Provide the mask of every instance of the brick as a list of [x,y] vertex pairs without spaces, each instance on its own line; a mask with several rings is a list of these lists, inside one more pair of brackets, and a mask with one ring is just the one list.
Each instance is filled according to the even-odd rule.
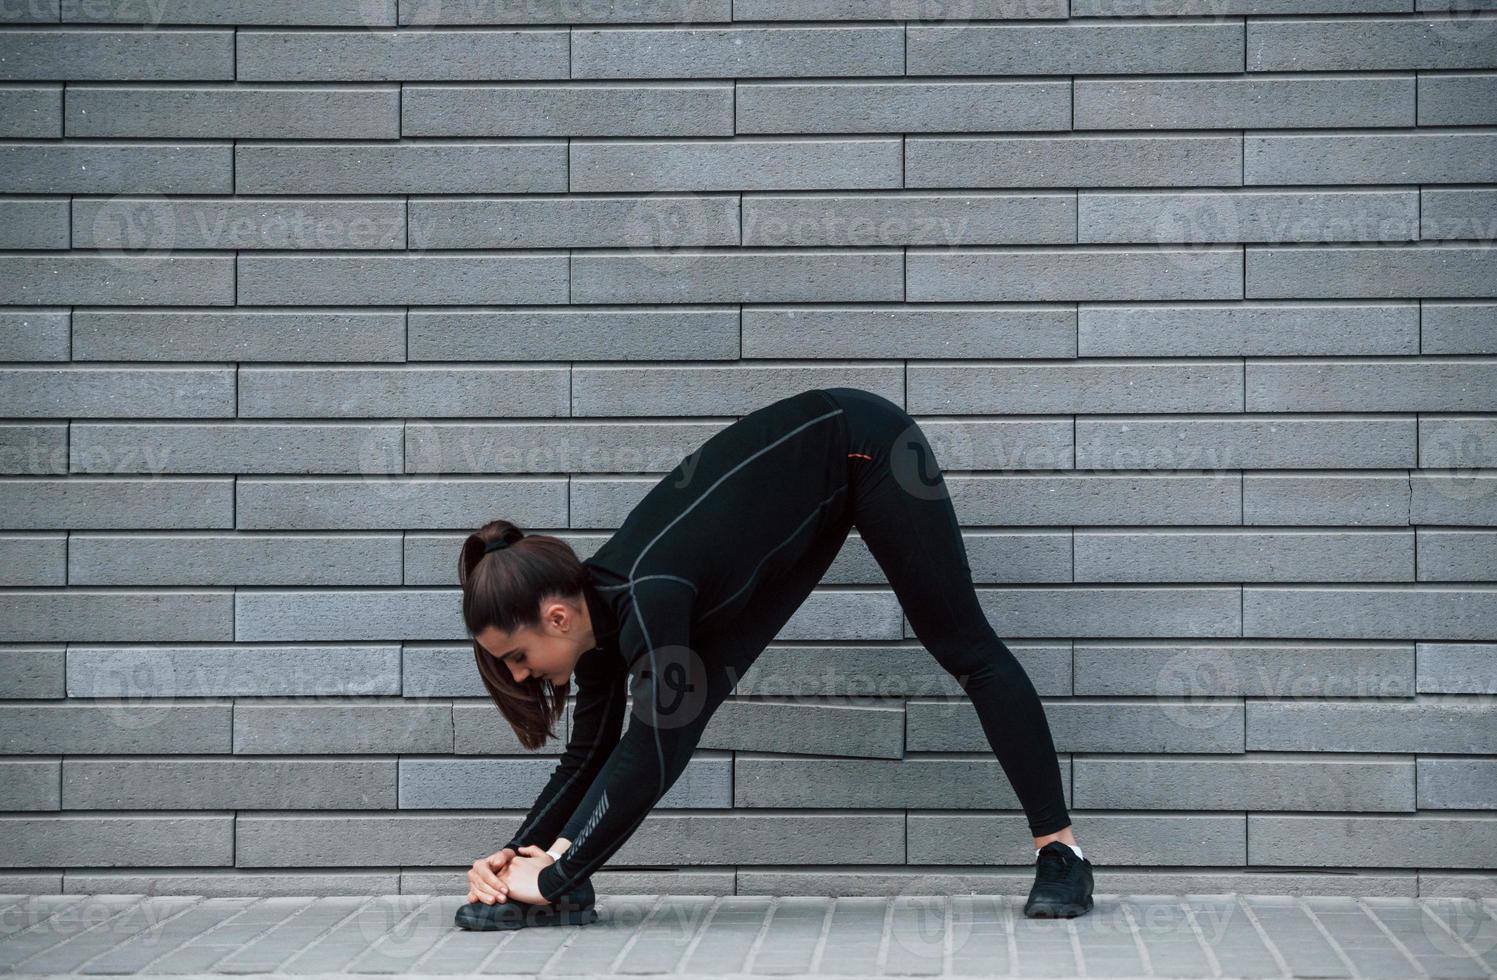
[[[373,477],[291,481],[271,478],[242,478],[236,482],[237,498],[234,505],[239,528],[253,530],[357,530],[405,527],[473,527],[485,520],[483,515],[497,512],[514,514],[520,526],[559,525],[565,522],[565,481],[400,479],[378,480]],[[420,638],[451,638],[450,625],[440,633]],[[274,608],[278,599],[262,593],[266,608]],[[438,597],[411,597],[417,607]],[[288,600],[294,609],[302,603],[295,597]],[[307,594],[305,602],[324,601]],[[338,596],[324,597],[336,605]]]
[[1433,525],[1439,524],[1497,526],[1497,474],[1472,470],[1466,460],[1451,472],[1418,472],[1409,474],[1410,492],[1409,520],[1410,524]]
[[[751,246],[790,247],[872,247],[913,245],[1070,244],[1075,241],[1076,197],[1068,193],[900,193],[895,194],[797,195],[754,194],[743,197],[743,244]],[[952,309],[945,315],[956,315],[961,309]]]
[[57,23],[60,19],[60,5],[63,0],[22,0],[22,2],[8,4],[0,7],[0,22],[13,23]]
[[414,198],[410,203],[411,246],[423,249],[526,248],[622,248],[669,254],[668,250],[690,247],[735,246],[740,243],[739,204],[736,195],[659,195],[627,197],[527,198],[518,197],[473,199]]
[[0,255],[0,303],[11,305],[230,305],[234,300],[234,257],[137,252],[98,256],[81,252],[55,255]]
[[909,25],[906,70],[911,75],[978,75],[1128,73],[1238,72],[1243,70],[1243,25],[1231,22],[1171,24],[1166,23],[1118,24],[1084,21],[1060,24]]
[[233,162],[230,144],[201,143],[177,145],[164,144],[96,143],[69,144],[17,143],[0,145],[0,193],[109,194],[206,194],[231,192],[233,182]]
[[1490,636],[1497,628],[1497,586],[1473,585],[1461,587],[1405,586],[1331,588],[1243,586],[1243,635],[1270,636],[1452,640],[1476,640]]
[[1073,756],[1074,806],[1087,809],[1204,810],[1345,810],[1407,812],[1415,810],[1415,771],[1410,760],[1344,759],[1250,753],[1245,756],[1223,759]]
[[1407,866],[1404,861],[1427,867],[1485,869],[1497,865],[1497,817],[1398,815],[1361,816],[1349,815],[1303,816],[1272,814],[1248,814],[1249,863],[1260,865],[1293,865],[1295,851],[1331,840],[1338,842],[1335,848],[1327,848],[1323,863],[1331,867],[1375,867]]
[[1241,180],[1242,185],[1470,183],[1497,181],[1497,135],[1480,132],[1419,131],[1403,133],[1348,133],[1295,135],[1244,135]]
[[[567,415],[568,379],[565,372],[550,366],[534,368],[474,367],[244,367],[239,372],[239,417],[303,417],[386,418],[392,416],[501,416],[507,413],[544,417]],[[495,401],[496,391],[504,396]]]
[[239,193],[376,194],[555,192],[566,190],[566,143],[537,141],[505,143],[415,142],[394,143],[280,144],[242,144],[235,147],[234,190]]
[[69,137],[112,138],[394,139],[400,135],[399,90],[393,87],[332,88],[302,88],[236,85],[231,88],[207,87],[109,87],[69,86],[65,110],[66,133]]
[[956,510],[963,520],[972,524],[1037,525],[1104,524],[1242,524],[1241,498],[1242,477],[1234,473],[1222,475],[1129,474],[1125,475],[1081,474],[954,477],[947,480]]
[[851,302],[900,300],[905,290],[903,254],[892,250],[838,251],[704,249],[680,254],[594,252],[572,255],[570,303],[594,303]]
[[747,82],[738,84],[735,121],[738,133],[858,133],[1061,130],[1071,129],[1071,89],[1065,82],[1047,81],[1021,82],[912,80],[900,81],[803,82],[799,81]]
[[123,361],[190,361],[401,362],[405,360],[405,316],[402,311],[354,310],[108,310],[86,309],[74,312],[73,353],[80,360]]
[[1423,810],[1456,809],[1466,810],[1485,809],[1497,809],[1497,759],[1457,759],[1437,757],[1421,757],[1417,759],[1419,808]]
[[333,647],[168,647],[162,646],[127,648],[72,646],[68,652],[68,683],[71,691],[108,693],[120,686],[120,677],[131,677],[127,691],[131,696],[167,698],[300,696],[304,697],[396,695],[400,693],[400,651],[398,646],[341,646]]
[[1420,238],[1425,240],[1490,239],[1490,229],[1497,227],[1497,190],[1434,189],[1420,190]]
[[1419,353],[1421,311],[1416,303],[1395,301],[1381,304],[1266,302],[1248,302],[1226,305],[1154,305],[1144,306],[1080,304],[1078,312],[1078,357],[1186,356],[1365,355]]
[[[230,592],[222,591],[166,592],[81,590],[71,589],[0,593],[0,642],[61,642],[222,641],[230,639],[232,612]],[[165,523],[185,522],[181,515],[167,515]]]
[[911,383],[911,413],[953,414],[977,412],[1007,414],[1159,412],[1239,412],[1242,406],[1241,364],[1211,359],[1187,363],[1134,361],[1123,363],[1111,361],[998,365],[911,365],[907,370]]
[[1397,296],[1484,296],[1491,291],[1488,284],[1497,272],[1497,247],[1439,244],[1430,246],[1294,248],[1248,247],[1245,263],[1246,294],[1253,297],[1321,296],[1330,297]]
[[142,701],[131,693],[122,699],[117,696],[129,681],[115,674],[108,689],[79,691],[80,699],[38,704],[0,702],[0,715],[6,722],[0,729],[0,746],[9,755],[185,754],[230,752],[231,701]]
[[801,20],[917,20],[922,23],[951,20],[977,19],[1066,18],[1067,0],[1030,0],[1017,4],[1010,0],[967,0],[946,10],[940,7],[927,7],[909,0],[733,0],[732,9],[733,19],[754,21]]
[[1328,359],[1262,360],[1246,364],[1247,411],[1255,412],[1357,412],[1428,411],[1432,412],[1497,411],[1497,358],[1466,358],[1462,359],[1393,359],[1349,361]]
[[142,31],[95,28],[0,30],[0,79],[60,81],[139,81],[232,80],[234,76],[233,32],[221,30]]
[[730,84],[706,82],[698,84],[662,85],[605,85],[594,83],[535,86],[405,86],[402,95],[401,133],[406,136],[522,137],[527,136],[728,136],[734,133],[734,90]]
[[[746,752],[779,753],[836,757],[859,756],[887,759],[900,759],[904,749],[904,712],[901,704],[844,704],[833,701],[791,702],[732,699],[725,701],[704,730],[699,745],[703,748],[737,751],[735,772],[742,773]],[[782,806],[817,805],[781,803]],[[830,762],[822,758],[818,764]],[[782,777],[795,781],[794,776]]]
[[1483,643],[1450,644],[1445,643],[1418,643],[1417,647],[1418,663],[1418,690],[1422,693],[1453,694],[1497,694],[1497,671],[1492,670],[1494,660],[1497,656],[1497,646]]
[[217,809],[256,810],[286,808],[302,810],[337,809],[394,809],[396,805],[396,758],[365,759],[243,759],[221,758],[118,760],[100,761],[70,758],[63,761],[61,787],[64,804],[69,810],[184,810]]
[[1157,245],[1247,242],[1325,242],[1414,241],[1420,238],[1420,200],[1413,189],[1404,191],[1292,192],[1252,191],[1161,193],[1123,192],[1117,193],[1085,192],[1080,195],[1078,237],[1081,242],[1118,243],[1143,242]]
[[80,585],[289,585],[364,586],[401,584],[401,541],[398,535],[349,534],[329,535],[297,534],[140,534],[121,535],[73,533],[68,540],[68,582]]
[[1106,298],[1137,300],[1229,299],[1242,297],[1242,255],[1237,247],[1219,246],[1200,249],[995,249],[960,251],[909,250],[906,260],[909,300],[934,302],[960,299],[1009,302],[1067,301],[1099,300]]
[[1121,419],[1077,419],[1076,424],[1076,467],[1084,469],[1213,469],[1322,468],[1367,469],[1417,465],[1415,419],[1376,416],[1321,418],[1282,418],[1271,416],[1244,416],[1235,418]]
[[1409,582],[1414,580],[1414,531],[1309,531],[1257,532],[1242,530],[1137,532],[1131,531],[1075,531],[1075,582]]
[[238,755],[338,755],[421,753],[449,753],[453,751],[452,710],[448,702],[407,702],[395,697],[376,700],[361,699],[344,703],[320,703],[290,699],[261,699],[236,703],[233,721],[233,752]]
[[1331,71],[1490,68],[1497,53],[1497,36],[1490,30],[1445,18],[1348,19],[1298,20],[1253,19],[1247,22],[1247,71]]
[[60,760],[29,761],[19,760],[7,760],[0,763],[0,803],[6,811],[53,811],[61,809],[60,794]]
[[572,417],[601,416],[746,414],[765,402],[814,387],[854,385],[897,400],[901,378],[893,369],[875,365],[849,369],[775,366],[741,368],[624,366],[595,367],[580,365],[572,371]]
[[1411,494],[1407,472],[1311,474],[1244,473],[1242,477],[1242,523],[1252,525],[1389,525],[1401,527],[1409,526]]
[[[471,358],[522,362],[535,361],[577,360],[732,361],[739,356],[739,315],[737,306],[685,308],[601,308],[571,307],[473,310],[411,309],[409,316],[409,360],[464,361]],[[540,334],[547,337],[547,346],[537,348],[533,339]]]
[[1074,129],[1124,129],[1334,128],[1415,125],[1415,89],[1413,77],[1383,76],[1290,78],[1139,79],[1075,80]]
[[862,25],[858,26],[734,27],[698,29],[688,27],[572,30],[572,78],[774,77],[792,74],[806,76],[844,76],[904,75],[905,71],[905,32],[902,25]]
[[104,866],[232,866],[234,862],[234,814],[196,814],[148,815],[89,814],[34,817],[0,816],[0,844],[11,867]]
[[232,417],[234,413],[234,374],[232,369],[206,368],[97,367],[89,365],[71,365],[64,367],[18,367],[0,368],[4,397],[0,397],[0,415],[15,417],[129,418],[189,417],[194,418]]
[[1372,13],[1401,13],[1411,10],[1411,0],[1070,0],[1070,17],[1163,17],[1186,16],[1240,16],[1284,14]]
[[528,31],[460,31],[432,30],[296,31],[242,30],[237,33],[237,69],[239,81],[350,81],[540,79],[568,78],[568,33],[560,30]]
[[47,250],[68,249],[70,245],[68,202],[66,198],[0,199],[0,248],[13,249]]
[[1418,79],[1418,124],[1424,126],[1490,125],[1497,123],[1497,73],[1471,73],[1467,74],[1421,74]]
[[[1233,698],[1216,701],[1197,699],[1174,700],[1155,698],[1130,702],[1113,699],[1087,701],[1074,699],[1046,703],[1044,708],[1058,752],[1102,752],[1241,753],[1244,749],[1243,704]],[[910,700],[906,706],[907,720],[906,743],[908,752],[992,752],[972,704],[963,699],[948,701]]]
[[238,301],[245,304],[278,306],[384,304],[404,305],[563,303],[567,300],[567,255],[548,252],[512,253],[485,256],[408,253],[389,255],[299,255],[255,254],[238,257]]
[[1490,580],[1497,567],[1497,531],[1481,531],[1446,530],[1430,528],[1419,530],[1418,551],[1418,581],[1475,582]]
[[[1087,816],[1083,848],[1089,853],[1107,854],[1110,865],[1141,865],[1164,868],[1199,866],[1241,867],[1247,863],[1247,823],[1243,814],[1152,814]],[[1023,814],[1011,815],[909,814],[909,865],[1026,865],[1025,891],[1033,882],[1034,849]],[[995,848],[994,841],[1006,841]]]
[[665,423],[644,426],[626,422],[559,422],[433,423],[406,428],[406,473],[472,473],[476,474],[554,472],[629,473],[667,474],[677,463],[723,427],[716,423]]
[[574,191],[678,191],[868,189],[900,187],[902,182],[901,140],[894,138],[776,139],[768,137],[743,137],[726,140],[608,142],[570,141],[569,190]]
[[68,543],[68,535],[38,532],[34,533],[0,535],[0,585],[26,587],[63,586],[67,584],[66,554]]
[[626,4],[597,5],[585,0],[556,0],[540,5],[531,0],[402,0],[399,24],[413,26],[515,24],[705,22],[731,20],[731,0],[639,0]]
[[69,444],[71,472],[95,473],[206,474],[223,472],[225,458],[235,459],[237,473],[359,473],[370,476],[401,471],[403,425],[398,424],[346,425],[247,423],[213,424],[79,424],[73,427]]
[[135,0],[61,0],[63,22],[142,23],[157,26],[168,24],[211,24],[228,26],[258,24],[286,26],[338,26],[368,28],[395,25],[396,0],[151,0],[150,4]]
[[1296,642],[1202,641],[1174,644],[1144,644],[1092,639],[1074,644],[1075,693],[1079,695],[1218,698],[1253,697],[1303,698],[1363,696],[1410,697],[1415,691],[1414,643],[1392,645],[1378,640],[1364,644]]
[[1421,467],[1430,470],[1446,470],[1445,476],[1477,476],[1471,470],[1497,465],[1497,449],[1491,440],[1497,439],[1497,419],[1482,415],[1462,416],[1447,415],[1419,419],[1419,458]]
[[932,187],[997,188],[1073,186],[1082,187],[1231,186],[1244,184],[1241,135],[1101,136],[1087,134],[1064,134],[1005,137],[960,137],[914,136],[906,138],[904,187]]
[[11,139],[59,139],[62,134],[62,85],[2,85],[0,89],[0,137]]
[[[1075,314],[1073,310],[1050,307],[1018,308],[976,305],[903,304],[896,307],[746,306],[743,310],[743,357],[748,358],[846,359],[859,358],[1070,358],[1075,356]],[[1070,425],[1065,430],[1066,458],[1070,459]],[[1029,443],[1028,453],[1040,448]]]
[[[158,197],[111,197],[107,200],[87,199],[73,201],[73,244],[80,248],[118,248],[132,252],[147,248],[237,248],[243,250],[322,248],[378,249],[406,246],[406,206],[402,200],[374,199],[311,199],[279,200],[272,197],[197,197],[169,200]],[[215,314],[223,324],[236,314]]]

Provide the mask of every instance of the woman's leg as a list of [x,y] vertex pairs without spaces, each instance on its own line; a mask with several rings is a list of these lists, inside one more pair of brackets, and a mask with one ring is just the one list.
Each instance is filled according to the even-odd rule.
[[963,688],[974,707],[986,737],[1022,805],[1037,846],[1056,839],[1073,844],[1056,751],[1039,696],[1018,661],[994,631],[981,608],[972,579],[958,519],[930,443],[918,425],[894,403],[866,392],[830,389],[847,410],[850,432],[851,501],[854,524],[888,579],[919,640]]

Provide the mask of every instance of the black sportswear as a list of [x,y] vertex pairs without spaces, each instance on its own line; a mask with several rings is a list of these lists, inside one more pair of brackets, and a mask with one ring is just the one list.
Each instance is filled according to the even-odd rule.
[[[572,845],[539,875],[540,892],[549,902],[591,874],[623,844],[684,769],[712,714],[823,576],[854,525],[878,561],[921,642],[964,687],[1037,836],[1069,826],[1054,749],[1038,697],[1016,660],[993,632],[977,601],[957,519],[929,444],[911,418],[886,398],[855,388],[812,389],[775,401],[726,426],[681,461],[645,495],[616,532],[584,564],[590,578],[583,591],[598,646],[577,661],[572,737],[554,773],[508,846],[549,845],[560,836]],[[626,691],[632,693],[631,723],[622,735]]]

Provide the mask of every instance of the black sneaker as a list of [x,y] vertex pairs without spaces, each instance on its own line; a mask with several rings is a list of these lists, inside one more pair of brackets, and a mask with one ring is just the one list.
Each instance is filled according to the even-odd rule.
[[1036,858],[1036,878],[1024,907],[1024,916],[1032,918],[1072,918],[1083,914],[1092,907],[1093,875],[1090,861],[1077,855],[1068,845],[1058,840],[1049,842],[1041,848]]
[[497,903],[474,902],[461,905],[455,913],[455,925],[466,930],[505,930],[536,926],[579,925],[596,921],[595,894],[590,879],[585,879],[552,903],[536,904],[512,899]]

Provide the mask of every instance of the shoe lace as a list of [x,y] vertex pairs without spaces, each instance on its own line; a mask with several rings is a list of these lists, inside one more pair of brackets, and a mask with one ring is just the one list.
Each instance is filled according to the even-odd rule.
[[1068,863],[1064,856],[1053,850],[1042,850],[1037,858],[1037,879],[1041,881],[1062,881],[1068,876]]

